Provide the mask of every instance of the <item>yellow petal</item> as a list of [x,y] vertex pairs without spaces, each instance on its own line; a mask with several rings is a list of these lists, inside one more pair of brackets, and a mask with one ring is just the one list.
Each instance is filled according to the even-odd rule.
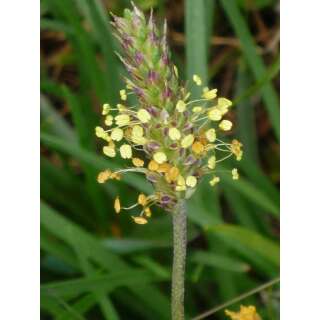
[[127,144],[123,144],[120,148],[120,153],[122,158],[125,159],[130,159],[132,156],[132,150],[131,146]]

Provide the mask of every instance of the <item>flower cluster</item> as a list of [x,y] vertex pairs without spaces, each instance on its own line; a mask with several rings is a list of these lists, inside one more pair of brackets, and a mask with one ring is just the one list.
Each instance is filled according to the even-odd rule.
[[[148,22],[140,10],[133,5],[133,11],[125,10],[123,18],[115,16],[113,24],[116,36],[124,50],[124,57],[119,56],[131,77],[125,78],[126,88],[120,91],[120,102],[115,107],[104,103],[102,113],[105,118],[105,128],[96,127],[96,135],[107,142],[102,151],[107,157],[114,158],[119,154],[121,158],[129,160],[130,167],[113,172],[106,170],[98,175],[98,182],[103,183],[110,179],[120,179],[121,174],[128,172],[136,172],[144,174],[154,187],[154,194],[147,196],[140,193],[136,204],[124,208],[117,197],[114,206],[117,213],[124,209],[141,208],[140,214],[132,217],[137,224],[145,224],[151,215],[150,207],[155,204],[171,212],[179,199],[189,198],[204,175],[211,175],[210,185],[214,186],[220,181],[216,168],[220,162],[232,156],[241,161],[243,144],[236,140],[226,144],[219,137],[220,133],[231,130],[233,123],[224,117],[233,103],[229,100],[218,96],[217,90],[202,86],[202,80],[198,75],[193,76],[193,85],[202,87],[202,95],[193,101],[187,87],[181,83],[176,66],[171,63],[166,37],[166,23],[162,32],[158,30],[153,20],[152,11]],[[137,98],[137,105],[131,106],[126,102],[131,94]],[[236,168],[231,171],[233,179],[240,178]]]
[[261,320],[261,318],[257,312],[255,307],[253,306],[248,306],[248,307],[240,305],[240,311],[238,312],[234,312],[227,310],[225,310],[225,314],[231,318],[231,320]]

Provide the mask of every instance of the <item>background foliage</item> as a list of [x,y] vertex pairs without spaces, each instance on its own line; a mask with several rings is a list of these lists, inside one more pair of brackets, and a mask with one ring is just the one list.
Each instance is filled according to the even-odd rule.
[[[103,102],[116,103],[124,71],[113,51],[119,50],[111,34],[107,9],[119,15],[130,2],[125,0],[41,0],[41,313],[43,319],[170,319],[171,222],[169,215],[158,210],[147,226],[134,225],[127,215],[115,215],[112,200],[120,193],[129,204],[140,189],[148,193],[150,186],[138,176],[129,175],[122,181],[100,186],[95,180],[100,169],[120,167],[121,159],[109,160],[101,155],[101,147],[94,134],[94,127],[101,122],[100,109]],[[278,83],[279,61],[278,43],[279,39],[278,2],[271,0],[187,0],[183,1],[137,0],[136,4],[147,11],[153,6],[158,21],[168,20],[170,45],[182,78],[186,79],[196,72],[212,86],[219,88],[221,95],[234,99],[236,107],[230,116],[237,125],[232,135],[238,135],[244,145],[244,159],[239,164],[242,178],[237,182],[232,181],[228,175],[222,177],[222,182],[214,191],[205,181],[189,203],[189,233],[186,293],[186,312],[190,318],[278,276],[279,270],[279,111]],[[274,287],[241,301],[242,304],[255,304],[264,319],[278,319],[278,287]],[[211,319],[225,319],[223,312],[217,312]],[[235,309],[239,306],[235,304],[229,308]]]

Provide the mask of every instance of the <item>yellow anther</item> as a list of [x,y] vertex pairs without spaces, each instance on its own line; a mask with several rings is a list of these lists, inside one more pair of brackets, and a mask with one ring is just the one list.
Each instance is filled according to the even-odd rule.
[[137,216],[139,217],[132,216],[132,220],[133,219],[135,223],[139,224],[143,224],[142,225],[147,223],[148,222],[147,219],[143,218],[145,217]]
[[165,162],[166,160],[167,162],[167,157],[165,153],[160,151],[158,152],[157,152],[153,155],[153,159],[159,164],[161,164]]
[[188,176],[186,179],[186,185],[192,188],[196,186],[197,182],[197,180],[195,176]]
[[114,157],[116,156],[116,152],[114,147],[108,146],[104,146],[103,148],[103,152],[106,156],[110,157]]
[[159,165],[156,161],[152,160],[151,160],[148,165],[148,169],[151,171],[156,171],[159,167]]
[[174,72],[177,78],[179,77],[178,68],[177,69],[176,65],[173,66]]
[[123,112],[127,110],[127,107],[122,104],[117,104],[117,108],[119,112]]
[[137,113],[137,117],[142,123],[146,123],[150,121],[151,117],[150,113],[146,110],[144,109],[140,109]]
[[138,158],[132,158],[132,162],[134,166],[139,167],[143,167],[144,163],[144,161],[142,159]]
[[220,182],[220,178],[218,177],[213,177],[212,180],[209,181],[209,183],[211,186],[215,186],[216,184]]
[[231,101],[228,99],[221,97],[222,98],[218,98],[218,102],[217,107],[221,112],[223,115],[227,113],[228,111],[228,109],[231,105],[232,107],[232,101]]
[[132,136],[137,137],[142,137],[144,133],[143,129],[142,127],[138,125],[134,125],[132,129]]
[[194,74],[193,77],[193,81],[197,84],[195,85],[201,86],[202,85],[202,81],[200,77],[198,75]]
[[121,141],[124,135],[123,130],[119,128],[114,128],[111,133],[111,139],[115,141]]
[[181,138],[181,134],[179,130],[176,128],[170,128],[169,131],[169,133],[168,133],[171,140],[176,141],[174,140],[179,140]]
[[227,120],[222,120],[219,125],[219,128],[224,131],[228,131],[231,130],[232,126],[233,125],[231,121]]
[[176,181],[180,173],[178,168],[176,167],[172,167],[166,172],[165,177],[167,182],[170,183]]
[[215,98],[216,98],[217,94],[217,89],[208,90],[210,89],[207,87],[206,86],[203,90],[202,98],[206,99],[207,100],[211,100]]
[[241,149],[242,145],[243,144],[238,141],[239,140],[233,139],[231,145],[231,149],[232,153],[236,156],[236,160],[239,161],[242,159],[243,151]]
[[225,310],[225,314],[232,320],[261,320],[261,318],[259,314],[257,312],[255,307],[253,306],[242,306],[241,304],[240,309],[240,311],[239,312],[235,312],[227,310]]
[[150,218],[152,214],[150,207],[146,207],[144,210],[144,213],[146,217]]
[[157,170],[156,171],[160,173],[167,173],[171,167],[171,165],[166,162],[163,163],[159,165]]
[[181,113],[185,111],[186,109],[186,103],[184,101],[180,100],[179,100],[176,105],[176,107],[177,111]]
[[238,170],[237,168],[233,168],[232,171],[232,179],[234,180],[238,180],[239,179],[239,175]]
[[112,172],[110,170],[107,170],[100,172],[98,175],[97,179],[98,183],[103,183],[107,181],[110,177]]
[[211,156],[208,160],[208,168],[213,169],[215,168],[216,164],[216,158],[215,156]]
[[120,213],[121,209],[121,205],[119,197],[118,196],[115,200],[114,204],[114,208],[116,212],[116,213]]
[[127,101],[127,97],[126,90],[122,89],[121,91],[120,89],[120,94],[121,100],[125,101],[126,99]]
[[140,206],[145,206],[147,203],[147,197],[143,194],[139,194],[138,199],[138,204],[142,205]]
[[203,153],[205,151],[205,147],[204,146],[201,142],[197,141],[193,143],[192,147],[192,151],[196,154],[198,154],[198,155]]
[[120,150],[121,157],[124,159],[130,159],[132,156],[132,149],[130,145],[128,144],[124,144],[120,147],[119,151]]
[[192,112],[197,113],[201,112],[203,109],[201,106],[195,106],[194,108],[193,106]]
[[109,113],[110,109],[110,105],[108,104],[103,104],[102,109],[102,115],[107,115]]
[[104,122],[106,126],[112,126],[113,122],[113,116],[111,115],[107,115]]
[[118,115],[115,117],[116,125],[120,127],[128,125],[130,123],[130,119],[129,115],[123,114],[119,115]]
[[214,142],[216,139],[216,134],[215,129],[211,128],[212,129],[207,130],[205,134],[206,137],[209,142]]
[[190,147],[193,143],[194,142],[194,138],[193,134],[190,134],[186,136],[182,139],[181,144],[182,148],[186,148]]
[[211,108],[208,112],[208,118],[213,121],[220,121],[222,117],[222,113],[221,112],[217,107],[215,107]]

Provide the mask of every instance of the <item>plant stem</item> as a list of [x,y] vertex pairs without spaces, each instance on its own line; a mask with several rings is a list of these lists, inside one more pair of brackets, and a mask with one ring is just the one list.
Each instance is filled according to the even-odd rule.
[[173,223],[173,256],[172,279],[172,295],[171,300],[172,316],[172,320],[184,320],[184,286],[185,264],[186,255],[187,237],[187,228],[186,205],[185,200],[180,200],[177,204],[176,208],[172,215]]

